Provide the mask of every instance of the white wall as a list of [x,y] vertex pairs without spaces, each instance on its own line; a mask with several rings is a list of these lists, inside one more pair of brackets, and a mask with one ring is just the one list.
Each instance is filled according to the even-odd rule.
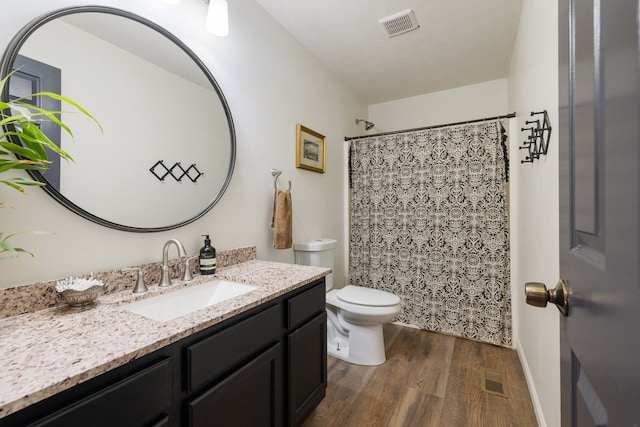
[[560,426],[560,383],[559,314],[553,306],[543,309],[527,306],[524,302],[524,282],[539,281],[553,287],[559,279],[558,204],[558,132],[552,133],[548,154],[533,164],[519,164],[525,154],[517,149],[518,143],[526,138],[521,130],[532,111],[548,110],[553,129],[558,128],[558,61],[557,0],[524,0],[518,34],[514,49],[509,78],[509,109],[517,112],[517,118],[512,121],[511,131],[512,223],[512,280],[514,315],[514,328],[517,338],[516,344],[529,384],[540,426]]
[[[121,8],[153,20],[179,37],[200,56],[216,78],[228,101],[236,127],[238,148],[235,172],[227,192],[213,210],[195,223],[169,232],[140,234],[111,230],[85,220],[67,210],[39,189],[30,189],[27,197],[7,188],[0,188],[0,198],[7,206],[0,210],[1,231],[46,230],[56,234],[17,236],[13,242],[34,252],[36,256],[1,261],[0,287],[4,287],[63,277],[68,275],[160,260],[162,245],[168,238],[179,238],[184,244],[189,254],[196,254],[202,244],[201,234],[210,234],[214,245],[218,250],[257,244],[258,258],[286,262],[294,262],[292,250],[277,251],[271,247],[272,232],[269,228],[273,191],[271,168],[282,169],[281,186],[292,180],[294,241],[327,236],[345,242],[345,182],[344,135],[354,135],[358,130],[353,118],[366,115],[366,105],[359,100],[253,1],[240,0],[229,2],[230,35],[221,39],[205,32],[204,25],[206,7],[200,0],[183,0],[179,6],[168,5],[161,1],[133,0],[97,0],[94,4]],[[45,2],[25,2],[21,0],[4,0],[3,10],[12,17],[0,27],[0,50],[5,47],[22,26],[43,13],[63,7],[85,4],[70,0],[52,0]],[[327,173],[321,174],[295,168],[295,132],[297,122],[327,136]],[[335,280],[344,282],[344,244],[339,249]]]
[[375,126],[369,133],[385,132],[469,120],[506,114],[507,110],[507,78],[451,89],[373,105],[369,105],[369,121],[375,122]]

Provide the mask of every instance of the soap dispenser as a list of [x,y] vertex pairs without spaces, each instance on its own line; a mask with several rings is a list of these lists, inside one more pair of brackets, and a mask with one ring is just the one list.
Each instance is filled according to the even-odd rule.
[[200,251],[199,261],[200,267],[200,273],[203,275],[210,275],[215,274],[216,270],[217,263],[216,256],[216,252],[215,248],[211,245],[211,241],[208,235],[201,235],[205,237],[204,244]]

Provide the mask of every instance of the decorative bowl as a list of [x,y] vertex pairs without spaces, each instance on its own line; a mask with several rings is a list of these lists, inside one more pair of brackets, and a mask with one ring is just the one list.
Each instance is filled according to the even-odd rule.
[[69,278],[58,281],[56,285],[57,294],[59,299],[71,307],[80,307],[87,308],[92,305],[99,295],[102,293],[104,285],[102,281],[91,278],[90,279],[86,279],[75,277],[69,277]]
[[94,285],[89,288],[82,290],[67,289],[61,292],[58,292],[58,295],[61,300],[71,307],[84,307],[89,305],[93,303],[102,292],[103,287],[98,285]]

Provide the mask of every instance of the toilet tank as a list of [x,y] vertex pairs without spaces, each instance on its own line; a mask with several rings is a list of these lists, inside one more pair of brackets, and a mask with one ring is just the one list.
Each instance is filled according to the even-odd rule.
[[[336,239],[323,238],[309,241],[298,242],[294,243],[295,260],[296,264],[322,267],[334,269]],[[333,285],[333,273],[329,273],[326,277],[326,291],[332,289]]]

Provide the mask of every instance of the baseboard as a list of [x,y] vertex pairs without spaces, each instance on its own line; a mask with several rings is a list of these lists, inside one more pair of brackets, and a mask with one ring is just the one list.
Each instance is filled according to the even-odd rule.
[[412,328],[417,329],[421,329],[421,328],[417,326],[412,324],[408,324],[396,321],[394,321],[390,323],[395,325]]
[[516,345],[516,349],[525,377],[526,381],[532,401],[537,421],[539,427],[547,427],[547,424],[544,418],[542,409],[538,397],[529,367],[527,362],[526,357],[519,342]]

